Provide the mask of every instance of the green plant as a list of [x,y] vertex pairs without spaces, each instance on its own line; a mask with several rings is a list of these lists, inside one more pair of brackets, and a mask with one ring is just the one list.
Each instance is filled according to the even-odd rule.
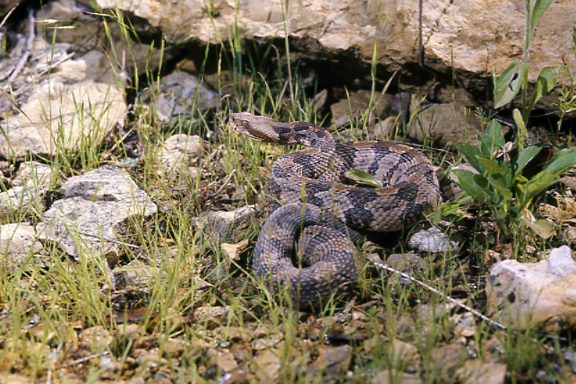
[[559,68],[547,67],[542,69],[539,74],[531,96],[528,95],[529,48],[537,24],[553,0],[543,0],[531,1],[527,0],[525,4],[526,8],[526,21],[522,60],[514,62],[499,76],[493,75],[494,84],[493,99],[495,109],[509,104],[522,90],[521,109],[515,108],[512,113],[517,129],[517,134],[513,142],[506,142],[500,125],[494,118],[488,122],[486,131],[477,135],[480,143],[478,147],[462,143],[457,146],[457,150],[475,170],[453,169],[452,175],[463,190],[491,211],[498,226],[498,240],[513,238],[519,239],[525,228],[530,228],[543,238],[550,237],[554,230],[547,221],[535,219],[530,209],[535,197],[555,183],[561,175],[576,163],[576,148],[559,150],[535,176],[527,177],[523,172],[530,163],[543,149],[539,146],[524,147],[524,142],[527,136],[527,123],[531,112],[541,98],[557,86]]
[[509,238],[518,233],[517,230],[529,227],[542,237],[548,237],[552,231],[548,223],[543,220],[535,220],[530,210],[535,197],[558,181],[560,175],[576,164],[576,148],[570,148],[559,151],[551,158],[540,172],[529,178],[522,174],[526,167],[543,149],[539,146],[530,146],[522,149],[516,148],[513,142],[506,142],[500,125],[497,121],[492,120],[485,131],[477,135],[480,143],[478,147],[468,144],[462,143],[457,146],[459,152],[475,171],[460,169],[453,169],[452,174],[461,188],[473,198],[483,203],[492,213],[498,226],[500,239]]
[[520,121],[518,113],[514,113],[514,118],[519,130],[518,137],[523,140],[525,137],[525,129],[523,130],[530,114],[533,109],[542,96],[548,93],[556,86],[558,78],[558,68],[554,67],[545,67],[540,72],[533,92],[531,97],[528,96],[529,82],[528,76],[529,58],[529,50],[535,31],[537,25],[544,13],[553,2],[555,0],[535,0],[537,1],[525,0],[526,22],[524,33],[523,50],[522,60],[512,62],[500,76],[493,74],[494,88],[493,96],[494,108],[499,108],[511,103],[521,90],[522,91],[521,106],[521,115],[522,119]]

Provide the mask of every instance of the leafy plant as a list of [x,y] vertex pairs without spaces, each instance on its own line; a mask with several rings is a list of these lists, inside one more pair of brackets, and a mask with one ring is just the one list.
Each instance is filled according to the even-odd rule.
[[553,229],[548,221],[535,219],[530,209],[535,198],[558,180],[561,175],[576,163],[576,147],[558,151],[537,174],[529,178],[523,173],[527,166],[543,149],[539,146],[523,147],[527,134],[527,122],[531,112],[541,98],[557,86],[559,69],[555,67],[545,67],[540,71],[531,96],[528,95],[529,47],[537,25],[542,16],[554,0],[525,0],[526,20],[522,60],[514,62],[499,76],[493,75],[494,85],[493,97],[494,107],[499,108],[509,104],[522,91],[521,111],[517,107],[511,112],[518,131],[514,142],[506,142],[500,125],[494,118],[488,122],[486,131],[477,135],[480,143],[478,147],[463,143],[457,146],[458,151],[474,170],[452,169],[452,175],[463,190],[490,210],[498,226],[498,239],[518,238],[525,228],[530,228],[541,237],[546,238],[552,235]]
[[517,230],[529,227],[544,239],[552,234],[552,229],[546,220],[535,220],[530,210],[535,197],[558,181],[559,177],[572,166],[576,164],[576,148],[563,149],[555,154],[547,163],[542,170],[528,179],[523,172],[527,166],[543,149],[539,146],[531,146],[519,149],[511,142],[506,142],[500,125],[496,120],[492,120],[486,131],[479,134],[478,138],[480,143],[478,147],[463,143],[456,146],[459,152],[469,164],[473,167],[474,171],[462,169],[453,169],[452,174],[461,188],[473,198],[483,203],[492,212],[499,229],[499,238],[508,238],[518,234]]
[[513,112],[513,117],[518,129],[516,144],[520,150],[527,135],[526,125],[531,112],[542,97],[547,94],[556,87],[558,80],[558,75],[559,69],[556,67],[546,67],[541,70],[539,74],[531,96],[528,95],[529,83],[528,75],[529,61],[529,50],[536,27],[545,12],[554,0],[525,0],[526,20],[523,45],[523,55],[522,60],[512,62],[500,76],[493,75],[494,88],[493,95],[493,100],[494,108],[500,108],[512,102],[521,90],[521,111],[515,108]]

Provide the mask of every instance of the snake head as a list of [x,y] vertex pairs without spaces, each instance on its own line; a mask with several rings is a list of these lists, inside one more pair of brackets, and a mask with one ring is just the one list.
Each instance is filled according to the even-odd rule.
[[256,116],[246,112],[239,113],[233,113],[230,115],[229,122],[231,127],[238,132],[243,134],[257,141],[270,142],[274,142],[278,141],[278,136],[273,127],[277,122],[269,118],[261,116]]

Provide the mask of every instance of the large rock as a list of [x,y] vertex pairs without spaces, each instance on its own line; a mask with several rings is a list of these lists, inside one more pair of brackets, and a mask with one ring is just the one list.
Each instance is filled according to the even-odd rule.
[[9,270],[11,270],[25,262],[28,257],[35,253],[41,252],[43,248],[39,241],[37,240],[37,236],[33,226],[27,223],[11,223],[9,224],[0,225],[0,264]]
[[509,320],[514,327],[524,328],[529,324],[541,326],[545,331],[555,331],[576,326],[576,262],[572,257],[570,247],[564,246],[552,250],[548,259],[535,263],[521,263],[515,260],[505,260],[494,265],[488,278],[486,287],[488,312],[496,320],[505,322]]
[[56,81],[49,81],[35,89],[29,99],[20,109],[20,113],[0,122],[0,128],[3,132],[0,136],[0,155],[6,158],[20,158],[30,154],[39,155],[54,155],[63,151],[72,151],[82,149],[86,146],[94,146],[99,144],[114,127],[118,122],[124,119],[126,106],[122,92],[114,86],[89,80],[72,84],[66,84]]
[[187,127],[189,120],[193,120],[197,116],[199,112],[207,109],[216,107],[219,102],[218,94],[204,85],[194,76],[188,73],[177,70],[164,77],[160,81],[160,94],[154,97],[154,109],[159,120],[170,125],[180,123]]
[[[400,69],[405,63],[418,63],[419,13],[419,0],[370,0],[363,2],[352,0],[334,1],[306,0],[292,1],[274,0],[265,2],[254,0],[207,2],[203,0],[172,1],[156,0],[96,0],[97,4],[105,8],[119,7],[147,20],[153,26],[160,27],[169,41],[176,42],[185,39],[196,39],[204,42],[219,43],[238,32],[244,38],[271,38],[284,37],[287,30],[289,36],[309,41],[306,51],[314,54],[318,48],[334,52],[353,51],[368,63],[375,53],[376,61],[391,70]],[[423,15],[422,34],[427,66],[445,72],[453,70],[457,73],[489,76],[494,68],[499,74],[514,60],[521,58],[524,22],[524,0],[471,0],[467,1],[429,0],[423,2]],[[531,56],[530,79],[534,80],[542,67],[564,63],[574,68],[576,64],[572,51],[571,31],[576,15],[576,0],[553,3],[541,21],[532,45]]]
[[42,239],[54,241],[60,245],[71,256],[78,257],[80,253],[87,254],[108,254],[117,252],[119,242],[116,235],[117,226],[131,216],[138,215],[148,216],[156,212],[157,208],[144,191],[139,188],[127,173],[113,166],[106,166],[69,179],[62,185],[61,191],[64,198],[56,201],[43,215],[43,222],[37,225],[37,231]]

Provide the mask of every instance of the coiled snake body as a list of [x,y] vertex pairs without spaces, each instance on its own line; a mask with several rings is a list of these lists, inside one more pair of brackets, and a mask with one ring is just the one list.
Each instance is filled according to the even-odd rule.
[[[404,144],[368,141],[338,144],[323,127],[301,122],[283,123],[247,113],[235,113],[230,116],[231,127],[255,140],[285,144],[303,144],[309,148],[281,156],[273,165],[270,180],[270,191],[283,205],[271,215],[261,230],[254,249],[252,266],[255,274],[263,279],[277,292],[285,290],[299,306],[310,306],[324,302],[339,288],[356,283],[358,264],[357,251],[349,239],[357,237],[355,230],[382,232],[396,231],[435,209],[440,201],[439,185],[429,159],[417,150]],[[355,168],[369,173],[382,182],[383,188],[364,187],[345,184],[345,172]],[[294,254],[294,243],[299,233],[299,256]]]

